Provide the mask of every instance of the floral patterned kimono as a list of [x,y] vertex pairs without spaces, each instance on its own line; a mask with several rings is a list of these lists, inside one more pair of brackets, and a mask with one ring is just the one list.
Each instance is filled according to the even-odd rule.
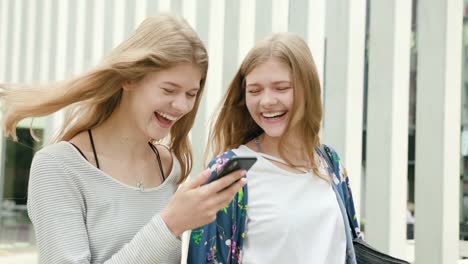
[[[217,217],[215,221],[209,224],[196,229],[192,230],[190,237],[188,256],[187,264],[235,264],[242,263],[243,243],[245,235],[244,231],[247,217],[248,191],[248,184],[246,184],[235,196],[231,203],[217,213]],[[359,235],[360,233],[348,178],[346,170],[342,164],[338,155],[331,147],[324,145],[323,149],[326,153],[317,149],[318,156],[325,160],[324,164],[329,164],[324,155],[328,156],[332,163],[326,168],[332,180],[333,188],[340,199],[338,200],[345,225],[346,235],[346,264],[354,264],[356,262],[352,240],[351,228],[354,228]],[[228,151],[214,158],[209,164],[211,171],[211,176],[207,182],[211,182],[226,162],[236,154],[232,151]],[[345,210],[347,210],[353,218],[350,225]]]

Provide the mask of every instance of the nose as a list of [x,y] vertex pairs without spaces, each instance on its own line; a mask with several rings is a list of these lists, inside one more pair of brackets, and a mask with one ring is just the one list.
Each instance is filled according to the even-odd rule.
[[277,104],[278,100],[274,92],[270,91],[270,89],[265,89],[262,95],[261,96],[260,103],[261,105],[266,107],[271,106]]
[[189,112],[193,107],[193,103],[189,100],[187,98],[185,95],[183,95],[175,97],[171,104],[171,107],[176,111],[181,114],[185,114]]

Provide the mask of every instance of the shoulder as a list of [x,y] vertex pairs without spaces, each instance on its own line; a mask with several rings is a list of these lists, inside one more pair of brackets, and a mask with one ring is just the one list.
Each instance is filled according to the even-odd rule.
[[79,153],[70,143],[64,141],[42,147],[42,149],[35,153],[31,164],[30,173],[31,178],[39,177],[56,180],[64,180],[64,178],[71,178],[81,177],[88,173],[87,168],[82,161],[83,157]]
[[39,160],[43,161],[52,160],[61,160],[66,159],[73,155],[73,151],[72,147],[69,143],[65,142],[60,142],[45,146],[35,153],[33,160]]
[[72,173],[68,165],[73,158],[72,147],[65,142],[59,142],[45,147],[43,148],[35,154],[31,164],[29,181],[30,191],[34,192],[34,190],[44,190],[58,192],[58,188],[55,189],[50,186],[59,187],[63,189],[65,186],[69,185],[72,180]]
[[323,144],[323,146],[325,150],[332,160],[334,162],[340,162],[340,157],[336,150],[331,146],[326,144]]
[[334,167],[328,169],[332,176],[332,178],[335,183],[339,183],[344,181],[348,179],[347,171],[338,153],[332,146],[324,144],[322,144],[323,148],[322,149],[327,153],[323,153],[321,154],[328,156],[324,158],[327,158],[332,164],[330,165]]

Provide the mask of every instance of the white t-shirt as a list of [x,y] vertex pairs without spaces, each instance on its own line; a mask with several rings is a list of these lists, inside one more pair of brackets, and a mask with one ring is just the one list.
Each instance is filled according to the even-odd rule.
[[232,151],[239,156],[255,156],[259,159],[247,173],[248,183],[248,199],[247,220],[245,232],[243,264],[273,263],[292,263],[299,264],[304,263],[341,264],[345,263],[346,241],[344,223],[336,196],[330,184],[311,173],[295,173],[284,170],[248,147],[243,145]]

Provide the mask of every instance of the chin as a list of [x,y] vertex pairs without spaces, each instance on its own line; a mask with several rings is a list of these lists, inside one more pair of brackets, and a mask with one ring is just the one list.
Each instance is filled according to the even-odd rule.
[[147,134],[148,134],[148,137],[154,140],[159,140],[164,138],[169,134],[169,130],[164,130],[163,132],[161,128],[157,129],[150,129]]
[[267,135],[269,137],[273,138],[277,138],[281,137],[284,133],[284,129],[263,129],[265,135]]

